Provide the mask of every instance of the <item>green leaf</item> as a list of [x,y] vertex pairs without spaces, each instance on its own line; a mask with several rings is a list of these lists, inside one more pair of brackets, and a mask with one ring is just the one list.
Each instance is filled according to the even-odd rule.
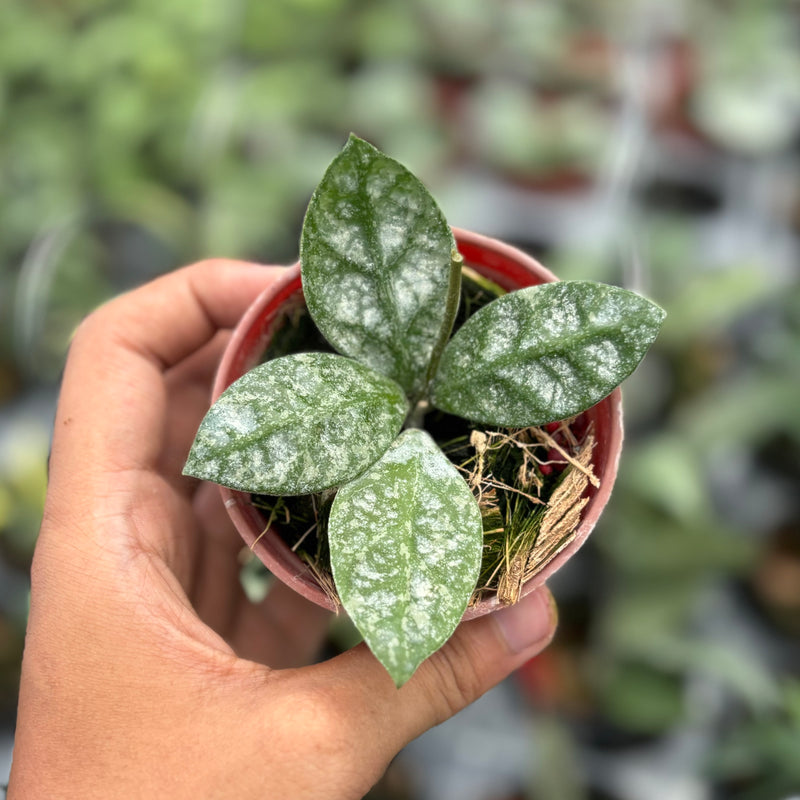
[[426,432],[412,428],[401,434],[379,461],[357,479],[341,487],[332,505],[328,531],[334,580],[343,605],[376,657],[383,663],[398,687],[408,680],[420,663],[448,640],[463,615],[478,578],[482,549],[482,529],[480,509],[465,481]]
[[238,490],[281,495],[318,492],[350,480],[371,465],[387,449],[401,427],[409,406],[400,385],[352,360],[334,354],[306,353],[276,358],[251,370],[229,387],[213,405],[202,422],[184,469],[184,474],[216,482]]
[[313,195],[304,222],[300,246],[304,294],[311,315],[326,338],[337,350],[398,381],[409,394],[421,390],[434,346],[446,321],[450,260],[456,242],[443,215],[424,185],[404,167],[353,135],[328,169]]
[[432,402],[440,409],[487,425],[524,427],[567,418],[599,402],[635,369],[658,333],[665,311],[637,294],[612,286],[585,281],[551,283],[520,290],[496,299],[473,315],[448,343],[431,389]]

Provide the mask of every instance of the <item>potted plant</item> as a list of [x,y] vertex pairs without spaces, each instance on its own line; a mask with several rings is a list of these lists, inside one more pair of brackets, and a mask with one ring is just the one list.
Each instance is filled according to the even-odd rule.
[[[608,396],[637,365],[659,330],[664,311],[635,293],[592,282],[557,282],[544,270],[534,271],[512,248],[450,229],[435,201],[409,170],[353,135],[324,175],[311,200],[302,230],[300,266],[288,272],[242,322],[219,373],[217,399],[202,422],[185,467],[186,474],[222,484],[227,506],[249,545],[270,541],[265,563],[276,574],[322,605],[341,604],[399,687],[451,634],[460,620],[512,601],[542,582],[585,539],[609,494],[621,439],[619,395]],[[254,367],[280,326],[297,338],[295,322],[304,301],[312,323],[311,346],[293,344]],[[300,569],[293,551],[312,530],[319,545],[314,569]],[[483,249],[488,279],[465,269]],[[290,547],[272,523],[281,523],[297,537]]]
[[614,133],[611,101],[601,93],[588,90],[556,91],[541,89],[525,81],[493,78],[475,85],[466,108],[465,137],[469,137],[469,149],[477,162],[485,164],[512,183],[537,191],[558,193],[584,190],[591,186],[609,149]]
[[696,129],[710,144],[746,159],[788,150],[796,142],[800,123],[800,59],[793,37],[788,34],[795,22],[793,10],[765,4],[736,1],[721,14],[710,5],[698,12],[698,26],[714,32],[714,36],[704,36],[697,50],[697,76],[688,104],[689,117]]

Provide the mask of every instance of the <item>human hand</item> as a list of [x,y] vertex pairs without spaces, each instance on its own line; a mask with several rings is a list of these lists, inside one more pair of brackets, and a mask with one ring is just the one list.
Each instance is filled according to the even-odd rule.
[[210,261],[180,270],[106,304],[80,325],[70,350],[55,423],[47,501],[32,570],[32,598],[22,677],[9,798],[252,798],[357,798],[366,793],[405,743],[460,710],[546,646],[554,633],[555,615],[549,593],[542,588],[511,608],[460,625],[451,640],[399,690],[364,644],[326,662],[310,666],[326,630],[329,615],[279,583],[261,604],[250,604],[240,587],[238,554],[243,544],[228,521],[215,488],[181,476],[181,468],[208,401],[211,378],[231,328],[254,298],[281,269],[227,261]]

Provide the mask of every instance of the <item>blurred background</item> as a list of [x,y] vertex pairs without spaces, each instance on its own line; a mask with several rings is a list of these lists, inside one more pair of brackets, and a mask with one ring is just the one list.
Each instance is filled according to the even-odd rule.
[[376,800],[771,800],[800,794],[800,206],[800,3],[789,0],[622,2],[615,0],[269,0],[1,0],[0,5],[0,785],[8,774],[28,592],[27,576],[45,489],[45,465],[59,375],[71,332],[79,319],[107,297],[192,260],[219,255],[288,264],[296,259],[301,221],[310,193],[351,129],[405,163],[431,188],[451,223],[512,241],[562,276],[609,281],[644,292],[670,312],[662,335],[642,367],[625,385],[627,441],[615,495],[591,541],[551,584],[561,608],[561,629],[552,648],[457,718],[408,747],[370,796]]

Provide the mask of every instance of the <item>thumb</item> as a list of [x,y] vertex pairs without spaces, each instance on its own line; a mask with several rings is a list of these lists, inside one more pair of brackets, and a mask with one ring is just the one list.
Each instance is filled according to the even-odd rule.
[[553,638],[557,623],[557,613],[554,600],[547,587],[543,586],[515,604],[483,617],[462,624],[442,648],[423,663],[409,682],[399,691],[395,690],[394,703],[399,705],[402,719],[398,720],[403,737],[402,746],[428,729],[448,719],[473,702],[546,647]]
[[328,688],[342,717],[342,729],[358,742],[362,756],[371,755],[377,768],[388,763],[402,747],[428,729],[446,720],[471,703],[547,646],[556,632],[557,614],[552,596],[546,587],[542,586],[515,604],[489,615],[461,624],[448,642],[423,663],[411,679],[398,690],[384,668],[364,645],[310,669],[319,671],[315,677]]

